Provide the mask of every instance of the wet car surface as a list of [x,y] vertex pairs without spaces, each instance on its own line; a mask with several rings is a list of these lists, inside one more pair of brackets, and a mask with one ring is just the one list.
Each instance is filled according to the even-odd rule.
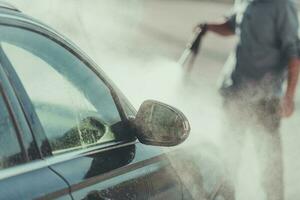
[[[45,25],[25,15],[13,8],[0,8],[0,38],[1,46],[0,50],[1,108],[1,146],[0,199],[154,199],[194,199],[190,187],[190,182],[184,182],[179,166],[184,166],[189,163],[194,176],[202,167],[213,169],[213,165],[203,166],[194,165],[191,161],[200,155],[196,154],[173,165],[172,156],[180,156],[180,152],[167,155],[162,148],[143,144],[138,141],[134,130],[130,125],[131,119],[135,117],[137,113],[123,95],[93,62],[69,41]],[[199,173],[199,177],[192,177],[192,183],[198,180],[197,189],[203,198],[213,198],[216,191],[218,175],[214,176],[212,172],[203,170],[204,174]],[[210,184],[205,179],[217,179]],[[210,163],[204,160],[200,163]],[[210,177],[202,179],[205,175]]]

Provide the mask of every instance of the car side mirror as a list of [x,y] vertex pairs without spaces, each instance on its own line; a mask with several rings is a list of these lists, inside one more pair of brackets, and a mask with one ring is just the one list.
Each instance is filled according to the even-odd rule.
[[190,126],[188,121],[184,114],[175,108],[157,101],[149,100],[143,102],[133,122],[134,127],[136,131],[136,135],[140,142],[144,144],[158,146],[175,146],[181,143],[186,140],[189,135],[190,130]]

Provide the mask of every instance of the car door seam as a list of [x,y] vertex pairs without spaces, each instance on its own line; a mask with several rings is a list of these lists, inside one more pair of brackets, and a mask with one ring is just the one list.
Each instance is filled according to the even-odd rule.
[[49,169],[58,176],[67,184],[68,188],[69,194],[72,200],[74,200],[74,198],[72,194],[71,185],[70,184],[65,177],[64,177],[50,166],[48,166]]

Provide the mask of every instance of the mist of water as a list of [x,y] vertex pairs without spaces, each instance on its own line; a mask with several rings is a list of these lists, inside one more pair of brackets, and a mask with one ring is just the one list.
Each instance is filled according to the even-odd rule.
[[[194,1],[146,1],[128,0],[124,1],[110,0],[92,0],[88,1],[78,0],[67,0],[63,1],[55,0],[44,1],[34,0],[27,1],[13,0],[15,4],[27,13],[47,23],[70,38],[96,61],[113,80],[127,96],[137,109],[145,99],[156,99],[177,107],[184,112],[190,121],[192,129],[191,135],[187,141],[180,147],[181,157],[170,156],[171,161],[186,185],[194,197],[204,197],[200,186],[210,192],[217,186],[224,173],[223,165],[221,160],[222,154],[227,153],[221,151],[223,131],[222,101],[217,92],[216,81],[221,68],[234,44],[234,39],[224,40],[209,34],[205,40],[203,50],[191,75],[188,82],[183,81],[183,70],[176,62],[194,25],[202,20],[213,19],[229,10],[230,6],[216,3],[206,3]],[[299,110],[292,119],[283,121],[282,132],[284,151],[285,177],[285,187],[287,199],[299,199],[300,186],[298,182],[300,175],[297,169],[300,164],[298,157],[300,151],[298,145],[300,139],[298,122],[300,117]],[[242,153],[242,159],[238,174],[237,199],[261,200],[265,198],[259,181],[260,177],[258,164],[252,140],[252,135],[248,133]],[[195,178],[200,171],[202,175],[200,184]]]

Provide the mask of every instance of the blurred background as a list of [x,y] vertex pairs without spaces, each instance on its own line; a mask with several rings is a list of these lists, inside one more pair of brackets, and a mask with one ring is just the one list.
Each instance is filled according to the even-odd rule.
[[[222,69],[228,57],[233,50],[237,41],[235,37],[223,38],[209,33],[204,39],[200,53],[197,58],[195,65],[187,79],[183,78],[184,70],[176,63],[192,33],[193,27],[201,22],[212,21],[220,21],[229,15],[233,4],[233,0],[216,0],[212,1],[190,0],[58,0],[11,0],[11,2],[24,12],[44,22],[69,38],[85,52],[105,71],[130,100],[137,109],[142,102],[147,99],[156,99],[177,107],[185,113],[191,123],[192,129],[191,136],[181,148],[186,148],[187,153],[195,142],[204,154],[210,151],[205,148],[208,144],[217,149],[220,145],[222,136],[222,103],[217,90]],[[286,196],[289,200],[299,199],[300,195],[300,174],[299,170],[300,164],[299,154],[300,132],[300,95],[296,101],[298,109],[295,115],[291,118],[283,121],[282,134],[284,153]],[[263,199],[263,195],[255,177],[259,177],[257,161],[250,134],[243,153],[243,162],[239,174],[241,185],[239,199]],[[218,154],[210,154],[213,159],[219,160]]]

